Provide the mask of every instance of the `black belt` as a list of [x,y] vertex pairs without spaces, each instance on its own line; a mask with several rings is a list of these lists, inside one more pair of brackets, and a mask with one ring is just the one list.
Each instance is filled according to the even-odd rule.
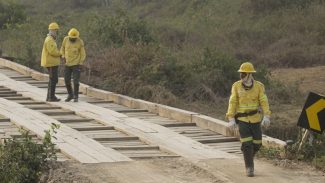
[[258,110],[254,110],[246,113],[237,113],[235,116],[236,120],[238,117],[245,117],[254,115],[258,113]]

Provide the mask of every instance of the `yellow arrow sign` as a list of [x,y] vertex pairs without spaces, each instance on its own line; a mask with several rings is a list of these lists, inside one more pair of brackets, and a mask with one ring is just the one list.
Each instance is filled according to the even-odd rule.
[[319,112],[325,108],[325,101],[324,99],[320,99],[312,105],[306,109],[306,112],[310,127],[311,128],[318,131],[321,131],[320,122],[317,115],[318,113]]

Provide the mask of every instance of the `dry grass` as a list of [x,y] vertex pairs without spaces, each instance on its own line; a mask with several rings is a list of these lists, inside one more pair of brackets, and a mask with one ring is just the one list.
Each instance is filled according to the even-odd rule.
[[325,66],[320,66],[316,67],[310,67],[298,69],[289,68],[277,69],[272,72],[272,78],[279,80],[284,84],[287,85],[293,83],[299,83],[299,90],[305,95],[312,91],[320,94],[325,95]]

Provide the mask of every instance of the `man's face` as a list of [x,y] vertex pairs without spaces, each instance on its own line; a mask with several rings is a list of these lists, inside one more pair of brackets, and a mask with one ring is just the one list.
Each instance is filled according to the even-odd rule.
[[247,73],[241,72],[240,74],[240,78],[243,79],[247,76]]
[[56,39],[56,37],[57,37],[59,32],[58,29],[53,29],[55,30],[50,30],[51,34],[54,39]]
[[69,41],[73,43],[76,42],[77,38],[69,38]]

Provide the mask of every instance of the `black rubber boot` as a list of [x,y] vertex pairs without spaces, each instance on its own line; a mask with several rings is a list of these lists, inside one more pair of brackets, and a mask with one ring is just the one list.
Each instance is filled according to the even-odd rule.
[[71,85],[66,85],[67,90],[68,94],[68,96],[66,100],[65,98],[65,102],[67,102],[71,101],[74,97]]
[[74,84],[74,102],[78,102],[79,88],[79,84]]
[[51,97],[50,92],[50,86],[49,84],[47,94],[46,101],[49,101],[50,99],[50,95]]
[[249,147],[246,147],[243,151],[244,158],[246,171],[246,175],[249,177],[253,177],[254,175],[254,151],[252,146],[247,146]]
[[55,96],[56,84],[52,84],[54,85],[51,85],[50,92],[50,99],[47,101],[52,102],[57,102],[61,100]]

